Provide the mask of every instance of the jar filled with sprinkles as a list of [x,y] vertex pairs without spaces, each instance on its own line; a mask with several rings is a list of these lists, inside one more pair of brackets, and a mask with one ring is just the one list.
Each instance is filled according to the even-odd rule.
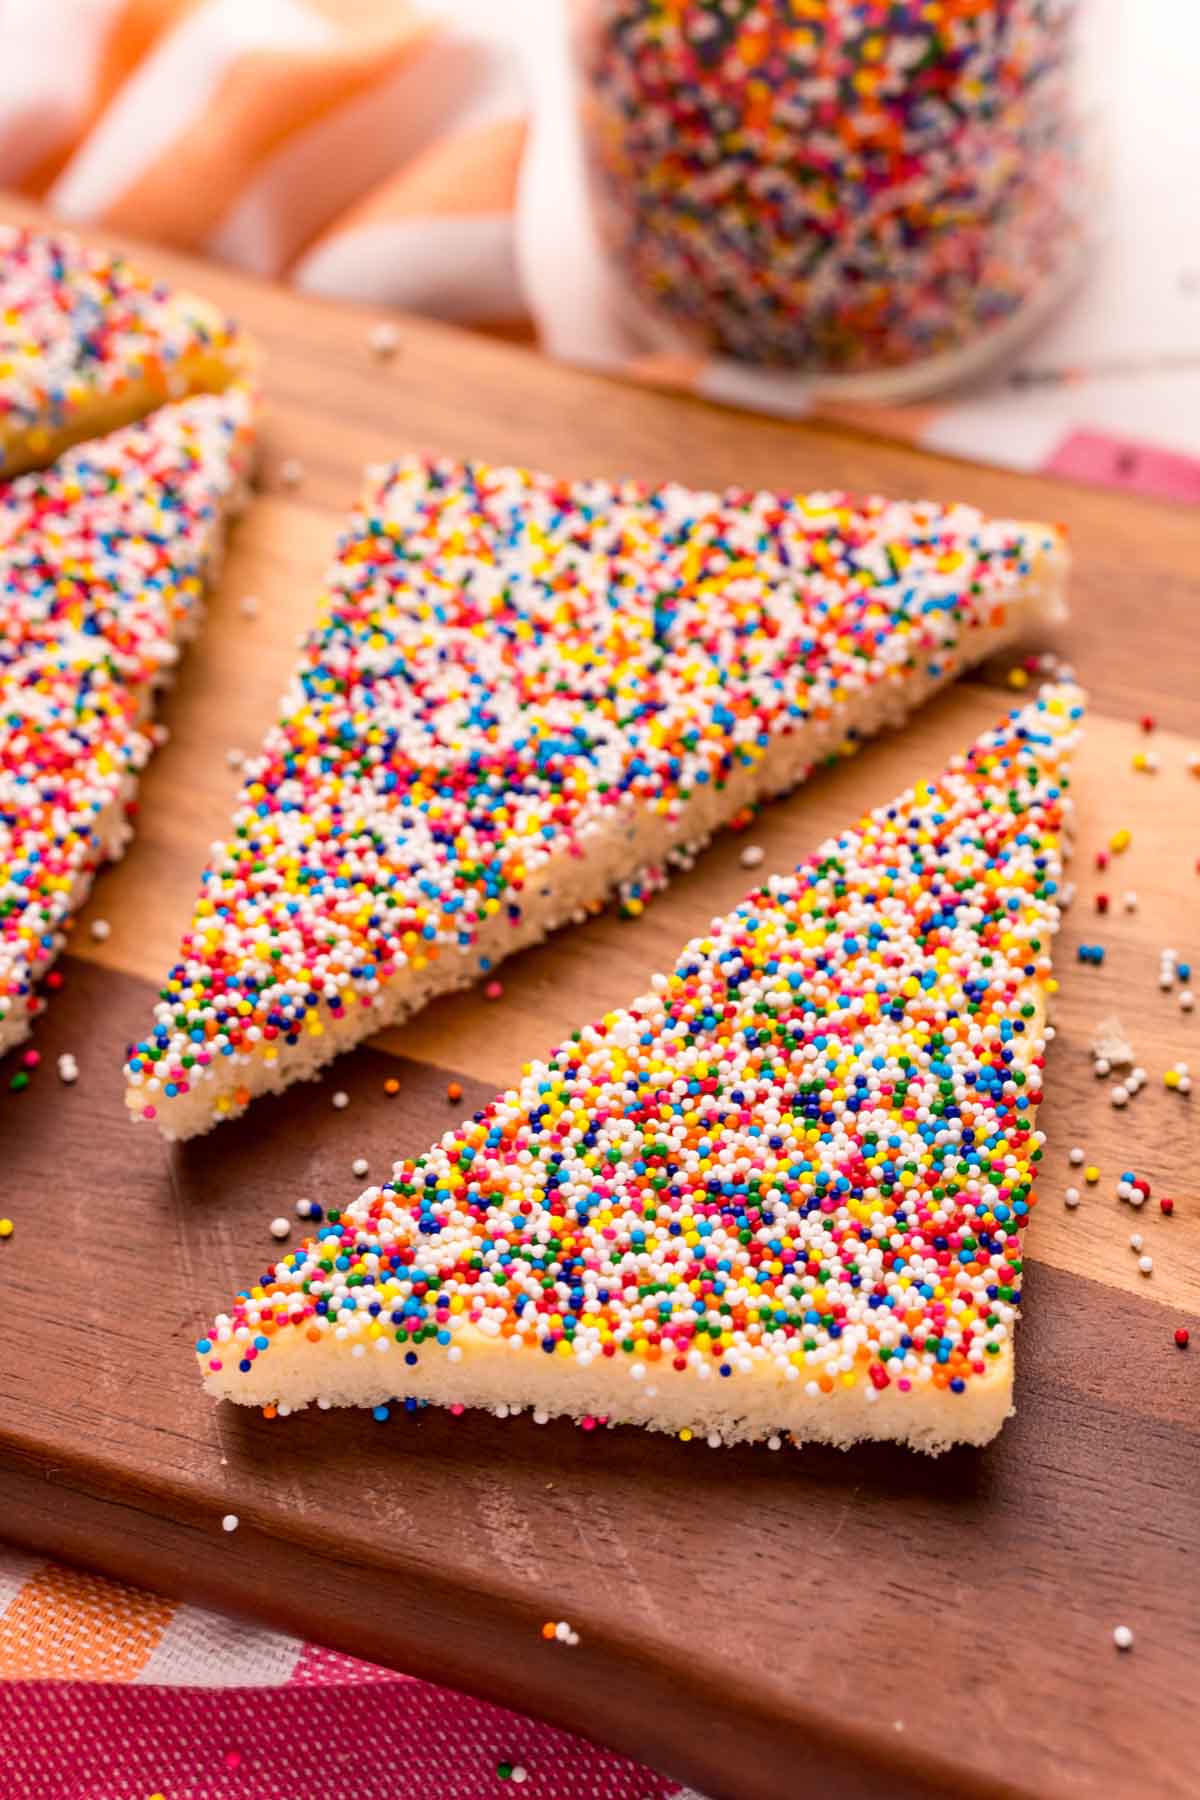
[[1055,304],[1082,264],[1086,210],[1071,57],[1079,0],[577,0],[575,36],[587,161],[597,221],[628,314],[644,343],[812,374],[850,396],[896,400],[930,392],[978,368],[1018,341]]

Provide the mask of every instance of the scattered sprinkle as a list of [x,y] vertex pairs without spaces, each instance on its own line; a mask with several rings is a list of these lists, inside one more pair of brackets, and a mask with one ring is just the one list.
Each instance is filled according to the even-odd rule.
[[359,1177],[365,1176],[369,1170],[369,1162],[366,1157],[360,1156],[354,1159],[351,1166],[351,1171],[354,1176]]
[[1140,1273],[1144,1276],[1149,1276],[1153,1270],[1153,1260],[1150,1255],[1144,1254],[1139,1257],[1138,1262],[1138,1268]]
[[258,616],[260,611],[260,603],[257,596],[250,594],[243,597],[238,605],[241,615],[248,618],[254,618]]
[[1175,1202],[1173,1198],[1169,1197],[1161,1197],[1159,1203],[1160,1209],[1163,1214],[1169,1216],[1173,1215]]
[[284,1239],[289,1235],[291,1228],[290,1220],[283,1216],[278,1216],[271,1221],[269,1228],[271,1235],[277,1239]]
[[79,1073],[79,1066],[73,1054],[69,1052],[64,1052],[57,1058],[57,1069],[60,1080],[66,1085],[72,1085],[77,1081]]
[[278,472],[281,485],[286,488],[294,488],[300,485],[306,474],[305,466],[299,458],[289,457],[281,461]]
[[1109,849],[1114,853],[1119,854],[1124,852],[1132,841],[1132,832],[1126,828],[1121,828],[1114,833],[1109,841]]
[[96,918],[90,924],[90,934],[96,942],[105,942],[111,935],[111,924],[106,918]]
[[452,1103],[457,1103],[461,1101],[463,1097],[463,1087],[458,1081],[452,1081],[448,1083],[446,1091],[448,1101]]
[[331,1102],[333,1107],[338,1110],[344,1110],[349,1106],[350,1100],[349,1094],[343,1090],[338,1090],[333,1093]]
[[1089,1165],[1085,1170],[1085,1181],[1090,1185],[1094,1185],[1099,1181],[1101,1172],[1099,1167],[1095,1165]]
[[1113,1642],[1118,1650],[1124,1652],[1131,1649],[1134,1641],[1133,1631],[1127,1625],[1119,1625],[1113,1629]]
[[741,866],[747,869],[753,869],[759,867],[765,859],[766,852],[762,845],[755,844],[747,844],[741,850],[739,859]]
[[240,1522],[239,1516],[234,1513],[228,1513],[222,1517],[222,1529],[227,1533],[232,1533],[238,1529]]
[[12,1236],[14,1229],[13,1221],[8,1218],[0,1218],[0,1238],[8,1238]]
[[1190,1341],[1190,1334],[1189,1329],[1185,1326],[1178,1326],[1174,1332],[1174,1342],[1181,1349],[1186,1349]]
[[401,1083],[396,1077],[388,1077],[384,1083],[384,1091],[387,1096],[392,1097],[396,1096],[400,1091]]
[[504,990],[502,983],[498,980],[492,979],[484,986],[484,998],[489,1001],[496,1001],[502,997]]
[[1069,1162],[1072,1166],[1082,1166],[1085,1160],[1085,1153],[1081,1147],[1074,1147],[1070,1150],[1068,1158]]
[[1080,1191],[1075,1186],[1070,1186],[1065,1190],[1064,1199],[1065,1205],[1069,1208],[1073,1209],[1079,1206],[1081,1198]]
[[368,342],[371,353],[378,358],[384,359],[395,355],[401,345],[401,332],[393,321],[381,320],[371,326],[368,336]]

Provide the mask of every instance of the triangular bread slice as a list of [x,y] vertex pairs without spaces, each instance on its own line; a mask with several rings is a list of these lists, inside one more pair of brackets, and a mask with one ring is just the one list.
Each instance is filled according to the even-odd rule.
[[0,1053],[25,1037],[39,1004],[34,986],[62,947],[64,923],[86,895],[98,865],[120,853],[129,834],[126,809],[151,744],[146,729],[155,690],[168,678],[181,641],[195,628],[206,582],[214,572],[228,515],[240,498],[251,447],[254,400],[249,388],[239,386],[165,406],[142,422],[66,451],[50,469],[0,483],[0,940]]
[[200,297],[152,279],[123,256],[87,245],[68,233],[0,225],[0,477],[49,464],[69,445],[122,428],[163,404],[197,392],[218,391],[248,374],[251,354],[246,339],[219,309]]
[[774,878],[691,944],[645,996],[579,1033],[483,1110],[326,1223],[247,1291],[197,1345],[211,1395],[287,1409],[416,1398],[455,1406],[519,1407],[735,1441],[782,1433],[841,1444],[881,1437],[931,1451],[991,1439],[1011,1410],[1014,1326],[1021,1292],[1022,1229],[1035,1202],[1045,1014],[1069,807],[1066,772],[1083,706],[1077,689],[1055,689],[1007,719],[946,768],[826,843],[792,875]]
[[700,842],[755,800],[784,791],[986,655],[1059,610],[1066,552],[1053,528],[987,521],[970,507],[621,484],[559,481],[513,468],[413,457],[376,474],[338,552],[318,621],[262,753],[248,764],[229,839],[215,849],[152,1030],[127,1064],[129,1109],[183,1139],[241,1111],[254,1095],[312,1074],[332,1056],[597,905],[625,880]]

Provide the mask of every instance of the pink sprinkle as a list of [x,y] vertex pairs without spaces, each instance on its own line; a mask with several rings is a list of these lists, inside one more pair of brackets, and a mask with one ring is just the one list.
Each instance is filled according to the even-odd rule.
[[143,1108],[142,1115],[144,1119],[151,1120],[155,1118],[157,1110],[155,1106],[148,1105]]
[[25,1067],[33,1069],[39,1065],[41,1058],[40,1053],[35,1049],[31,1048],[24,1052],[22,1059]]
[[486,1000],[493,1001],[499,999],[502,995],[504,990],[502,983],[498,980],[492,980],[487,983],[484,990],[484,996]]
[[231,1770],[236,1770],[240,1765],[242,1760],[241,1753],[235,1750],[226,1751],[225,1758],[225,1763],[227,1768]]
[[582,1430],[591,1431],[595,1429],[597,1421],[593,1416],[589,1415],[583,1418],[580,1422]]

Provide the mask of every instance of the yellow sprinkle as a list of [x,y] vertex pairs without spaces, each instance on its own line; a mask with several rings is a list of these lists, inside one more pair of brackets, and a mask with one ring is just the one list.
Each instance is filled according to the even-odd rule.
[[11,1236],[14,1229],[13,1222],[7,1218],[2,1218],[0,1221],[0,1238],[7,1238]]
[[1023,689],[1028,686],[1029,676],[1026,670],[1018,666],[1011,668],[1007,675],[1008,684],[1015,689]]
[[1113,853],[1121,853],[1128,847],[1132,839],[1132,832],[1126,828],[1121,828],[1112,835],[1108,845]]
[[1089,1165],[1085,1170],[1085,1179],[1088,1184],[1093,1185],[1100,1179],[1100,1169],[1094,1165]]
[[1178,1087],[1180,1079],[1178,1069],[1172,1068],[1166,1071],[1164,1075],[1164,1085],[1168,1088],[1174,1089]]

